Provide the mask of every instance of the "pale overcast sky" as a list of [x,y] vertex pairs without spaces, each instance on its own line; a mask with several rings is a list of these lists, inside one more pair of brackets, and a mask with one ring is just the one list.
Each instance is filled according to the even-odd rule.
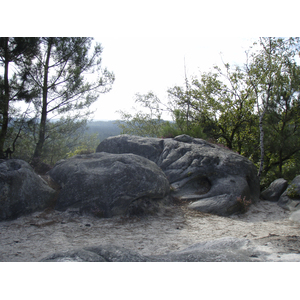
[[100,99],[92,106],[98,110],[95,114],[95,119],[116,119],[121,116],[115,111],[121,110],[130,112],[134,104],[134,97],[136,93],[145,94],[152,90],[162,101],[167,102],[167,89],[177,85],[184,85],[184,60],[186,65],[187,77],[198,75],[202,72],[208,71],[215,65],[222,66],[222,60],[231,64],[243,64],[245,61],[245,52],[253,42],[253,38],[213,38],[197,37],[193,38],[157,37],[118,38],[98,37],[94,38],[101,43],[104,49],[103,54],[103,65],[115,73],[116,79],[111,92],[100,96]]
[[[96,1],[86,0],[82,2],[52,0],[46,9],[35,0],[21,1],[16,0],[14,4],[13,13],[15,26],[6,26],[2,34],[9,36],[91,36],[101,43],[104,49],[103,54],[103,65],[116,74],[116,80],[110,93],[103,95],[92,108],[97,109],[95,119],[115,119],[121,116],[115,112],[121,110],[129,111],[134,104],[134,94],[139,93],[144,94],[152,90],[161,100],[166,101],[167,89],[177,85],[184,85],[184,59],[188,77],[209,70],[214,64],[221,65],[221,52],[224,61],[232,64],[245,62],[245,52],[254,39],[249,37],[266,36],[298,36],[298,9],[292,9],[295,0],[287,0],[279,4],[273,1],[255,0],[249,1],[225,0],[126,0],[100,0]],[[2,24],[11,24],[11,15],[7,13],[2,16]],[[4,4],[3,11],[11,11],[11,6]]]

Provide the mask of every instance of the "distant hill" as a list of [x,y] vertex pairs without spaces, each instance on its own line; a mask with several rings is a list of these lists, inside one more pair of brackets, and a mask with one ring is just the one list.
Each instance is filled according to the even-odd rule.
[[98,133],[98,138],[99,136],[100,141],[102,141],[108,137],[113,136],[120,135],[121,133],[121,129],[116,125],[116,121],[91,121],[87,123],[87,133],[90,134]]

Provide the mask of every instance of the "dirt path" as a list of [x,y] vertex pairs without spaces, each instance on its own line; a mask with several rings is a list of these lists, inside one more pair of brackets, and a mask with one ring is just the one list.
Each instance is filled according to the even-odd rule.
[[[245,237],[249,239],[259,239],[264,242],[280,237],[282,246],[289,250],[297,249],[291,248],[291,237],[300,235],[300,223],[289,220],[290,212],[284,211],[275,203],[263,201],[251,206],[246,214],[227,217],[222,217],[188,210],[185,206],[176,206],[168,208],[165,212],[158,216],[136,217],[127,218],[121,217],[116,217],[109,219],[101,219],[84,216],[80,216],[75,212],[61,212],[51,211],[37,213],[11,221],[0,222],[0,261],[38,261],[49,254],[66,250],[70,250],[87,246],[94,246],[111,244],[134,250],[144,255],[158,255],[180,250],[199,242],[224,237]],[[298,238],[294,238],[295,242],[299,243]]]

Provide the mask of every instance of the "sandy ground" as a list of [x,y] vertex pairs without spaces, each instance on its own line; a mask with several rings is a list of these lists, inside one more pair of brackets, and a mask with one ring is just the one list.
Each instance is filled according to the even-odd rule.
[[290,212],[284,210],[275,203],[262,201],[251,206],[247,214],[222,217],[188,210],[184,205],[178,205],[168,208],[160,215],[139,217],[116,217],[108,219],[102,219],[84,216],[80,216],[75,212],[70,211],[64,212],[59,212],[51,210],[37,213],[10,221],[0,222],[0,261],[11,262],[37,261],[52,253],[75,249],[88,246],[96,246],[110,244],[134,250],[144,255],[157,255],[177,251],[199,242],[224,237],[242,237],[268,243],[272,240],[290,253],[298,253],[300,227],[300,223],[290,220]]

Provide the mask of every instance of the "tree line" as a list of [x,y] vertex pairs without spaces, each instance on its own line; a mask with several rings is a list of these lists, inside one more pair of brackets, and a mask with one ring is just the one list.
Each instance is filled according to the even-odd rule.
[[[241,66],[233,66],[224,62],[222,66],[214,66],[212,70],[196,77],[186,78],[183,86],[175,86],[168,89],[169,103],[164,105],[152,91],[145,95],[136,95],[136,102],[143,106],[145,110],[132,114],[121,112],[121,120],[118,124],[124,133],[137,134],[145,136],[170,137],[185,133],[195,137],[203,138],[228,148],[250,159],[257,167],[262,187],[264,187],[276,178],[283,177],[291,181],[299,172],[300,166],[300,68],[299,64],[300,48],[300,38],[283,38],[265,37],[257,40],[245,53],[245,63]],[[164,122],[161,117],[164,110],[170,111],[174,122]]]
[[[53,163],[58,159],[64,157],[78,142],[82,137],[88,117],[91,113],[88,107],[98,99],[100,94],[109,92],[114,81],[114,74],[101,66],[101,56],[103,49],[99,43],[95,43],[91,37],[0,37],[0,65],[2,69],[0,77],[0,157],[4,158],[13,153],[16,157],[24,159],[35,165],[41,162]],[[91,144],[91,137],[85,137]]]

